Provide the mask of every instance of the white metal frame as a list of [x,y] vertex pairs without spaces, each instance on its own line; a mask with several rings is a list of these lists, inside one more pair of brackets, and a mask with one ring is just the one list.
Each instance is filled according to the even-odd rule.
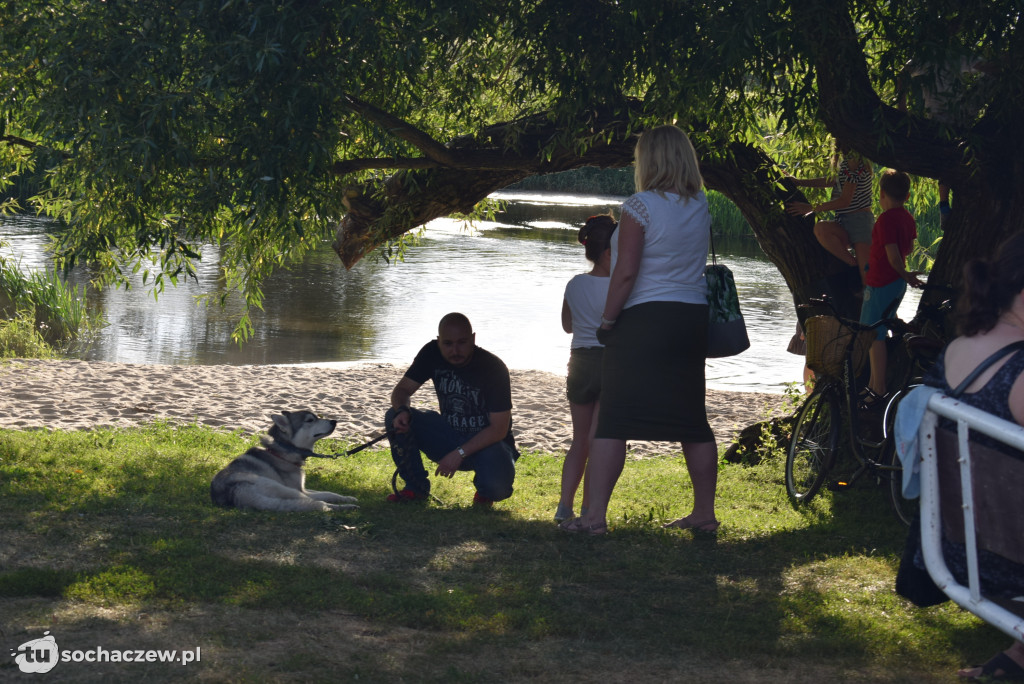
[[[1018,641],[1024,641],[1024,619],[981,595],[979,584],[974,500],[971,478],[968,430],[972,429],[985,434],[1003,443],[1024,451],[1024,427],[997,417],[937,392],[931,397],[919,430],[919,439],[921,458],[921,530],[923,555],[928,572],[939,588],[959,605]],[[956,421],[963,506],[968,583],[966,587],[955,580],[945,563],[941,547],[940,501],[936,441],[936,428],[939,415]],[[1020,502],[1020,492],[1009,494],[1008,499]]]

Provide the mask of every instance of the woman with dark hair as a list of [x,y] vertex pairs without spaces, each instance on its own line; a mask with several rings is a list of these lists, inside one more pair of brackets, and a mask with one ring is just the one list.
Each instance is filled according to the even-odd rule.
[[[993,353],[1012,343],[1024,340],[1024,233],[1017,233],[1003,243],[991,260],[972,260],[964,268],[964,293],[959,301],[957,315],[960,335],[949,344],[926,379],[927,384],[938,387],[948,393]],[[1012,422],[1024,425],[1024,351],[1017,351],[1002,358],[979,376],[960,397],[960,401]],[[965,678],[1024,679],[1024,644],[1016,640],[1006,651],[999,653],[982,666],[960,670],[959,675]],[[983,581],[987,579],[996,586],[1006,587],[1012,595],[1024,590],[1024,568],[991,553],[981,568]],[[954,574],[966,572],[962,546],[957,550],[952,542],[943,540],[944,554]],[[1013,454],[1024,459],[1024,455],[1013,449]]]
[[[607,293],[610,273],[610,241],[618,224],[611,215],[591,216],[579,231],[578,239],[585,249],[585,256],[593,265],[589,272],[574,276],[566,286],[561,315],[563,330],[573,335],[567,373],[567,397],[569,401],[573,428],[573,440],[563,463],[560,500],[554,518],[557,523],[574,517],[573,503],[586,466],[597,417],[601,387],[601,371],[603,348],[596,335]],[[580,513],[587,511],[588,501],[585,489]]]
[[607,532],[606,516],[609,500],[625,464],[627,439],[681,442],[694,493],[692,513],[667,525],[711,532],[719,527],[714,508],[718,466],[715,439],[706,416],[704,375],[707,346],[708,306],[704,275],[710,234],[710,217],[696,153],[686,133],[674,126],[662,126],[643,132],[635,148],[636,192],[622,206],[619,225],[612,239],[610,281],[598,336],[605,345],[599,415],[584,482],[589,507],[586,513],[561,525],[565,531],[595,535]]

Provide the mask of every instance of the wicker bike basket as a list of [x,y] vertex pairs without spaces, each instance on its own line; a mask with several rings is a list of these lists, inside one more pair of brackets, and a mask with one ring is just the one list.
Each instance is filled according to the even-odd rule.
[[806,334],[806,365],[817,374],[836,376],[842,376],[845,353],[853,334],[857,337],[852,350],[852,368],[855,375],[859,374],[868,358],[868,351],[875,336],[875,331],[863,331],[858,333],[832,316],[821,315],[808,318],[804,323]]

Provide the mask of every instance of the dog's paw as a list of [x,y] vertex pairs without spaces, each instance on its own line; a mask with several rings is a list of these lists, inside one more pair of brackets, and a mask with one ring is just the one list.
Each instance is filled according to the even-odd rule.
[[336,511],[351,510],[355,510],[359,508],[359,506],[354,504],[325,504],[328,508],[328,510]]
[[309,494],[313,497],[331,504],[352,504],[357,503],[357,499],[354,497],[341,495],[331,492],[318,492]]

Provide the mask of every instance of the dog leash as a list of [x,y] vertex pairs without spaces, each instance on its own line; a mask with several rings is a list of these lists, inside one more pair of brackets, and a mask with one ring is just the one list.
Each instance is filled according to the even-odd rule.
[[338,452],[331,454],[322,454],[314,452],[310,450],[299,450],[308,458],[310,457],[335,459],[342,456],[348,456],[353,455],[381,441],[387,437],[389,433],[386,430],[384,433],[359,446],[343,452]]
[[[376,437],[361,445],[349,450],[332,454],[321,454],[310,451],[307,457],[328,458],[335,459],[342,456],[348,456],[353,455],[381,441],[390,435],[390,431],[385,431],[384,433]],[[396,468],[391,479],[391,485],[393,492],[397,494],[399,491],[397,484],[400,469]],[[444,507],[444,502],[435,495],[431,493],[429,496],[440,505]],[[400,453],[400,457],[404,459],[404,453]]]
[[349,450],[344,453],[346,456],[355,454],[375,444],[388,437],[389,433],[390,432],[386,431],[384,433],[359,446]]

